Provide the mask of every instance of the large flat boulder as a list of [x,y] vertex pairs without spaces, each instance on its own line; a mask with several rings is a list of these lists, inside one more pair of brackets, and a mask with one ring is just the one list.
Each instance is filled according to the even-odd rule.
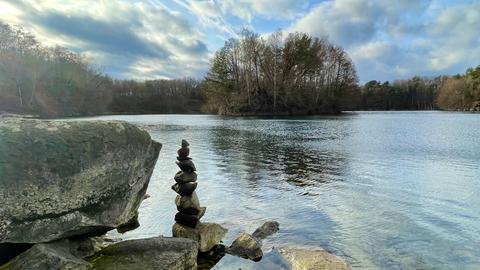
[[115,121],[49,121],[6,118],[0,120],[0,197],[2,201],[0,208],[0,243],[34,243],[51,241],[76,235],[89,234],[98,234],[126,223],[134,218],[146,190],[162,145],[151,139],[148,133],[128,123]]
[[87,259],[93,266],[94,269],[101,270],[129,270],[133,269],[152,270],[192,270],[197,269],[197,259],[198,251],[197,243],[193,240],[181,238],[159,237],[145,239],[129,240],[110,245],[92,257]]

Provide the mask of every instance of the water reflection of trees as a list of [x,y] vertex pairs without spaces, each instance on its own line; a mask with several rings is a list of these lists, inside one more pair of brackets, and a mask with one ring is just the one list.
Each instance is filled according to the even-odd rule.
[[242,178],[247,180],[253,185],[257,185],[261,182],[284,181],[292,185],[301,187],[308,186],[316,186],[334,181],[342,180],[346,160],[343,154],[326,147],[330,140],[336,140],[340,138],[331,137],[324,141],[320,138],[307,138],[290,134],[282,135],[256,131],[227,128],[218,128],[213,130],[209,136],[215,151],[222,159],[226,160],[228,165],[222,169],[228,174],[241,175]]

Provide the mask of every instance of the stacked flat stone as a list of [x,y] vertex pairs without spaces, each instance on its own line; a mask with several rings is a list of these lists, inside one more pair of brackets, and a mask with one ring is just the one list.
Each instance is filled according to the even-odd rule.
[[228,230],[224,228],[220,225],[215,223],[201,223],[200,220],[205,213],[207,207],[201,207],[195,190],[197,186],[197,178],[196,169],[189,155],[189,145],[186,140],[182,140],[182,146],[178,151],[177,164],[181,170],[175,176],[176,183],[171,187],[178,194],[175,200],[178,212],[175,216],[175,223],[172,228],[172,233],[174,237],[187,238],[194,240],[198,243],[198,248],[200,253],[208,252],[217,246],[226,234]]
[[200,218],[205,214],[206,207],[201,207],[195,190],[197,187],[197,175],[195,166],[192,160],[189,156],[189,144],[186,140],[182,140],[181,147],[177,152],[178,155],[176,164],[178,165],[181,171],[176,174],[174,178],[176,182],[172,187],[173,190],[178,193],[178,194],[175,200],[178,212],[175,216],[175,221],[180,224],[191,228],[195,228],[199,222]]

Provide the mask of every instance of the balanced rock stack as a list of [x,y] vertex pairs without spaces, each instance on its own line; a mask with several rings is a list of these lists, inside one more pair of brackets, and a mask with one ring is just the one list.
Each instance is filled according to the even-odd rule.
[[189,144],[186,140],[182,140],[181,147],[177,152],[178,155],[176,163],[181,170],[176,174],[174,178],[176,182],[171,188],[178,193],[175,201],[178,212],[175,216],[176,223],[172,227],[173,236],[176,237],[188,238],[197,241],[200,252],[207,252],[220,243],[228,230],[219,225],[214,223],[201,223],[200,220],[206,212],[206,207],[201,207],[199,200],[195,191],[197,187],[197,175],[195,166],[192,160],[189,156],[190,151]]
[[195,190],[197,187],[197,178],[196,169],[194,164],[189,156],[189,144],[186,140],[182,140],[182,146],[178,151],[177,164],[181,170],[176,174],[174,178],[176,182],[172,187],[173,190],[179,194],[175,200],[178,212],[175,216],[175,221],[180,224],[193,228],[196,227],[200,219],[204,214],[206,210],[206,207],[201,207]]

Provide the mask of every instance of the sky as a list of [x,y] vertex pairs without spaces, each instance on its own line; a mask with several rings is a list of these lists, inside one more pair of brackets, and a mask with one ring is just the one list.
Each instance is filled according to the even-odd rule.
[[228,0],[0,0],[0,19],[5,23],[20,26],[35,35],[40,42],[50,46],[59,45],[84,55],[104,72],[115,78],[149,79],[191,77],[202,78],[208,70],[211,58],[227,39],[235,37],[244,27],[265,36],[280,29],[286,32],[305,32],[313,36],[326,38],[345,49],[355,64],[361,83],[376,80],[384,81],[409,78],[416,75],[425,76],[446,75],[464,73],[466,69],[480,64],[480,0]]

